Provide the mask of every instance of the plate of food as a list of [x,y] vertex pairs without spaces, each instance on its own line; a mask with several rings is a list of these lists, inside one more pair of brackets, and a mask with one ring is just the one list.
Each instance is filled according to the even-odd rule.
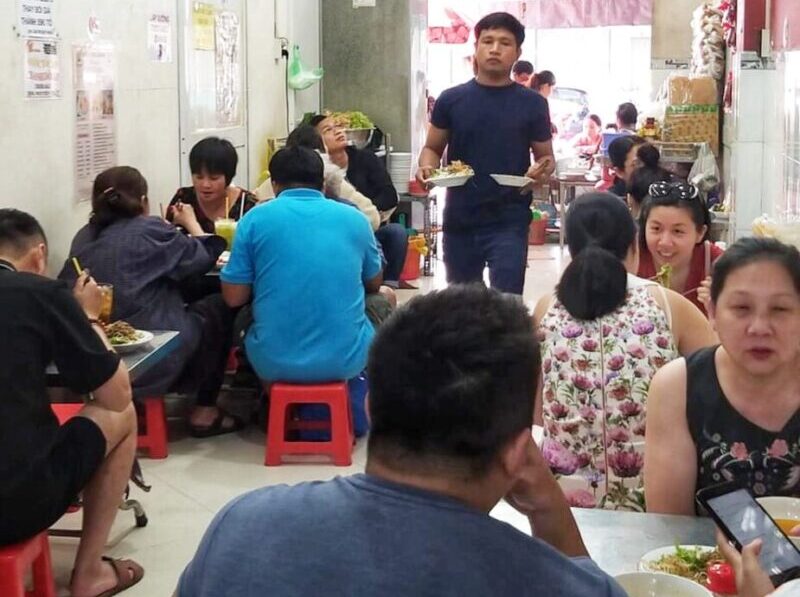
[[707,570],[710,565],[725,561],[716,547],[700,545],[674,545],[655,549],[645,554],[639,562],[639,571],[646,572],[666,573],[689,579],[705,587],[708,579]]
[[150,342],[154,337],[153,333],[142,330],[137,330],[124,321],[118,321],[104,326],[105,331],[110,343],[116,352],[121,353],[126,353],[135,351]]
[[525,176],[521,176],[502,174],[491,174],[490,177],[496,181],[498,185],[519,188],[532,184],[534,181],[530,178]]
[[426,182],[438,187],[454,187],[463,186],[468,180],[474,176],[474,172],[472,168],[460,161],[456,160],[441,168],[435,170],[431,176]]

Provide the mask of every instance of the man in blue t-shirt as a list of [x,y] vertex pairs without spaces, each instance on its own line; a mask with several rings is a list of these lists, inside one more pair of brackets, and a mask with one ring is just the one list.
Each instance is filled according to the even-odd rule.
[[363,214],[349,205],[327,200],[323,193],[323,164],[319,155],[311,149],[295,146],[276,152],[269,167],[276,199],[250,210],[239,223],[230,259],[221,274],[223,296],[230,307],[238,307],[252,301],[254,321],[245,338],[246,355],[259,377],[269,381],[312,382],[352,379],[363,371],[374,330],[365,313],[365,292],[379,292],[382,278],[381,260],[370,224]]
[[[536,181],[546,182],[555,169],[548,104],[546,99],[534,91],[515,83],[510,77],[513,64],[520,57],[525,31],[521,23],[509,13],[493,13],[481,19],[475,26],[475,79],[444,91],[435,103],[426,144],[420,155],[417,179],[424,183],[439,165],[446,149],[448,161],[458,160],[472,167],[476,175],[463,186],[448,188],[444,215],[443,249],[448,283],[482,282],[484,266],[488,266],[491,286],[501,291],[522,294],[527,256],[527,233],[530,220],[531,185]],[[501,186],[492,178],[492,174],[527,176],[532,180],[522,188]],[[530,151],[535,156],[535,164],[531,166]]]
[[[623,597],[626,593],[589,558],[564,495],[530,436],[540,359],[538,347],[526,308],[518,299],[477,285],[459,285],[413,299],[382,326],[371,348],[368,369],[372,430],[369,436],[366,473],[327,481],[268,487],[245,494],[228,504],[215,518],[179,582],[177,594],[182,597],[353,595],[474,596],[539,595],[553,597]],[[535,538],[489,516],[489,511],[503,498],[529,519]]]

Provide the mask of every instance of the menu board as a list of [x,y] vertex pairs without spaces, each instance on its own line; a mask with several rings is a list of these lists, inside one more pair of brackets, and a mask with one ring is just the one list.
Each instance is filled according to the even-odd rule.
[[86,43],[73,45],[73,62],[75,105],[75,189],[78,200],[86,200],[90,198],[92,185],[97,175],[106,169],[116,165],[116,138],[114,92],[113,46],[108,43]]

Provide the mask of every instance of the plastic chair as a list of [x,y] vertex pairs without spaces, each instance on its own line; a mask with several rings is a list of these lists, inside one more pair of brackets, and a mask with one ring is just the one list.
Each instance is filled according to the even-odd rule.
[[[51,564],[51,559],[47,532],[42,532],[26,541],[0,548],[0,594],[4,597],[55,597],[56,593]],[[32,569],[33,585],[33,591],[26,591],[24,584],[26,572]]]
[[[330,456],[336,466],[349,466],[352,462],[352,452],[354,441],[354,431],[347,382],[342,381],[333,383],[306,385],[282,383],[274,383],[269,391],[270,400],[265,459],[265,466],[280,466],[283,455],[296,454],[313,454]],[[293,407],[302,404],[326,404],[330,410],[330,421],[299,421],[291,419]],[[286,432],[296,430],[327,430],[331,433],[329,441],[294,441],[286,439]]]

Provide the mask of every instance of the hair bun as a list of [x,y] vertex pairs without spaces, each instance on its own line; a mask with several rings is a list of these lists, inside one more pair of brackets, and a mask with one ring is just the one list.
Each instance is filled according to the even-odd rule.
[[660,152],[656,146],[650,143],[643,143],[637,150],[637,156],[645,168],[655,169],[659,167],[660,157]]

